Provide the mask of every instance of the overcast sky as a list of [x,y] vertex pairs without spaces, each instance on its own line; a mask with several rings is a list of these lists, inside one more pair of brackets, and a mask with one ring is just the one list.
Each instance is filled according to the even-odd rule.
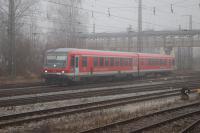
[[[158,30],[177,30],[180,24],[183,29],[189,29],[189,17],[184,15],[193,15],[193,29],[200,29],[200,8],[199,6],[200,0],[143,0],[143,30],[153,30],[151,29]],[[96,32],[120,32],[125,31],[130,24],[136,32],[137,28],[138,0],[83,0],[83,8],[93,10],[93,16],[91,11],[81,10],[88,13],[90,25],[89,23],[88,27],[92,33],[92,26],[94,22],[96,25]],[[171,13],[171,4],[173,4],[172,9],[173,7],[174,13]],[[154,13],[154,6],[155,8],[155,16]]]

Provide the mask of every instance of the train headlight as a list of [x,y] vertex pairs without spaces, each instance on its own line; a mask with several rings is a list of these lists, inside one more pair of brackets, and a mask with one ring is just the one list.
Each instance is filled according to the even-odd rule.
[[45,74],[46,73],[49,71],[45,70]]
[[66,73],[64,72],[66,71],[62,71],[62,74]]

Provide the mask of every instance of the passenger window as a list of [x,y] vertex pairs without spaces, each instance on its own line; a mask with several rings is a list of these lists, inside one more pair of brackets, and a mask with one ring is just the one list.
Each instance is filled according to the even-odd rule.
[[104,66],[104,58],[102,57],[100,57],[100,66]]
[[129,66],[132,66],[133,62],[132,58],[129,58]]
[[114,58],[110,58],[110,66],[114,66]]
[[162,65],[162,59],[160,59],[160,65]]
[[109,58],[107,56],[105,59],[105,66],[109,66]]
[[75,58],[73,55],[71,58],[71,62],[70,60],[71,64],[69,65],[73,67],[74,66],[74,62]]
[[87,57],[82,57],[82,65],[83,67],[87,67],[88,62],[87,61]]
[[98,65],[98,57],[94,57],[93,60],[93,64],[96,68]]
[[143,59],[140,59],[140,64],[143,65]]
[[133,61],[133,65],[138,64],[138,58],[134,58]]
[[120,58],[120,66],[123,66],[124,60],[123,58]]
[[76,57],[76,66],[74,67],[78,68],[79,64],[79,57]]
[[169,59],[169,65],[173,64],[172,63],[171,59]]
[[124,66],[128,66],[128,59],[126,57],[124,60]]
[[151,59],[148,59],[148,65],[151,65]]
[[115,65],[118,66],[119,66],[119,58],[115,58]]

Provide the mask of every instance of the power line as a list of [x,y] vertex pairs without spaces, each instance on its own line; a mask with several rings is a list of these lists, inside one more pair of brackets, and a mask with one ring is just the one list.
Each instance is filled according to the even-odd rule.
[[[60,3],[56,2],[50,1],[47,0],[47,2],[60,5],[64,6],[71,7],[82,10],[84,10],[91,13],[94,12],[99,14],[108,15],[108,13],[98,11],[87,9],[80,7],[73,6],[69,4]],[[115,15],[110,14],[110,17],[113,17],[124,20],[135,21],[137,22],[137,20],[128,18]],[[158,27],[168,27],[169,29],[169,26],[157,24],[152,23],[147,21],[143,21],[143,23],[150,24],[152,24]]]
[[[94,24],[83,23],[72,21],[66,21],[66,20],[65,18],[64,22],[61,22],[57,19],[50,18],[52,19],[48,18],[50,19],[48,19],[36,17],[30,16],[25,16],[33,19],[38,19],[42,22],[46,21],[54,23],[64,24],[68,24],[73,23],[71,24],[76,24],[88,27],[92,27],[93,25]],[[102,28],[112,29],[110,28],[115,29],[117,28],[122,29],[123,27],[112,26],[102,25],[97,24],[98,27],[104,27]]]

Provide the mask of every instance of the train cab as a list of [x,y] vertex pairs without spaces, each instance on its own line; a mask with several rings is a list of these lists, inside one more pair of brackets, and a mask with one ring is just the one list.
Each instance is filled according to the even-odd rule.
[[[61,82],[65,81],[65,82],[69,80],[69,73],[72,71],[78,70],[76,68],[72,69],[70,69],[71,64],[74,62],[74,65],[72,66],[76,66],[78,67],[78,58],[72,59],[77,61],[72,61],[70,56],[69,58],[69,52],[72,50],[68,49],[62,48],[61,49],[49,50],[46,53],[45,57],[45,61],[43,69],[43,76],[46,82]],[[77,64],[75,64],[76,62]],[[71,61],[73,62],[70,62]]]

